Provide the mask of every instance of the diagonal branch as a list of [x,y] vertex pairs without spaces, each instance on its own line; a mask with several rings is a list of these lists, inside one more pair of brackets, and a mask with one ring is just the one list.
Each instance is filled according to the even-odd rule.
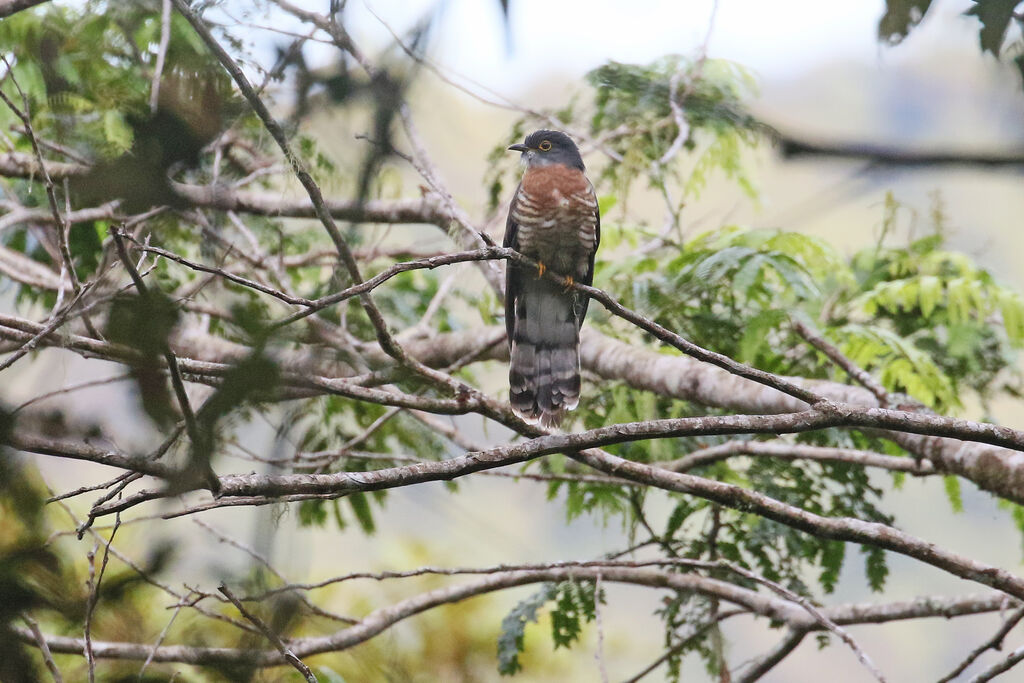
[[[173,389],[185,422],[187,432],[194,449],[200,449],[204,440],[196,416],[191,407],[187,393],[184,386],[176,357],[168,345],[164,342],[162,354],[167,367]],[[113,239],[119,257],[130,276],[141,297],[146,298],[149,292],[148,288],[129,257],[122,235],[115,226],[110,226],[109,233]],[[198,463],[206,468],[201,474],[205,479],[212,491],[216,492],[218,484],[216,476],[209,467],[209,461]]]
[[792,327],[801,337],[842,369],[852,378],[871,392],[876,398],[881,406],[891,406],[891,398],[887,390],[869,373],[857,365],[821,334],[794,316],[791,320]]
[[759,680],[793,651],[802,641],[806,635],[806,631],[791,628],[782,639],[768,652],[758,659],[752,662],[750,668],[736,679],[736,683],[753,683]]
[[273,644],[282,657],[287,663],[300,672],[308,683],[317,683],[317,679],[307,665],[296,656],[274,631],[270,629],[264,621],[248,610],[223,581],[218,589],[236,608],[248,620]]
[[994,635],[976,648],[956,667],[948,674],[937,681],[937,683],[947,683],[955,679],[983,654],[991,649],[1001,649],[1004,640],[1007,635],[1024,617],[1024,608],[1018,608],[1004,620],[1000,627]]

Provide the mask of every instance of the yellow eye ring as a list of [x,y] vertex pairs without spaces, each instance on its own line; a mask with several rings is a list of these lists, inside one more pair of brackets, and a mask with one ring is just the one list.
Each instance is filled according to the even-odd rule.
[[549,151],[552,147],[551,141],[545,140],[538,145],[538,149],[542,151]]

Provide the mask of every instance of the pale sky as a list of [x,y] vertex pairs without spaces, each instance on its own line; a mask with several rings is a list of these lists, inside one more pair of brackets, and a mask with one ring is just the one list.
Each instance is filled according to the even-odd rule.
[[[511,0],[510,27],[511,43],[507,42],[497,0],[444,0],[441,4],[441,17],[431,41],[431,56],[447,68],[511,96],[549,73],[579,75],[609,59],[628,62],[647,62],[668,53],[693,54],[704,43],[715,3],[708,0]],[[709,44],[709,56],[737,61],[767,80],[796,75],[824,61],[852,60],[870,63],[899,61],[906,54],[941,41],[947,46],[976,48],[977,24],[973,19],[952,19],[971,4],[965,0],[939,0],[925,23],[905,45],[893,50],[880,46],[876,39],[877,23],[884,10],[883,0],[719,0]],[[349,0],[349,23],[355,33],[382,45],[390,37],[369,11],[370,8],[400,33],[437,3],[433,0]]]

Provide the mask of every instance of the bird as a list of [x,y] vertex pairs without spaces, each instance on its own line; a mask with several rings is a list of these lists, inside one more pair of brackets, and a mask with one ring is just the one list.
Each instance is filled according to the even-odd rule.
[[[510,203],[503,246],[515,250],[539,263],[535,268],[508,260],[506,269],[505,318],[510,354],[510,403],[515,413],[529,422],[551,428],[559,426],[567,411],[577,407],[581,391],[579,335],[590,297],[570,287],[573,282],[589,285],[593,283],[595,256],[600,240],[600,211],[594,187],[585,174],[585,167],[578,147],[566,133],[553,130],[537,130],[526,137],[524,142],[508,146],[509,151],[520,152],[525,171]],[[548,269],[568,280],[568,286],[542,276]]]

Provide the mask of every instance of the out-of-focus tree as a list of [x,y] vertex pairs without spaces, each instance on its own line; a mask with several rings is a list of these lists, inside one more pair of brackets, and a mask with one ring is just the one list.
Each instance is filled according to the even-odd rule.
[[[546,619],[554,647],[572,647],[600,613],[610,582],[661,592],[664,653],[645,670],[675,680],[686,657],[700,657],[717,680],[757,681],[809,636],[852,650],[874,676],[884,678],[844,626],[1008,611],[1007,630],[1024,616],[1024,578],[899,531],[888,505],[906,476],[942,477],[954,510],[964,480],[998,497],[1024,527],[1024,431],[960,418],[964,404],[1020,395],[1017,352],[1024,342],[1024,300],[967,256],[947,249],[940,203],[932,211],[930,231],[903,244],[889,238],[901,207],[890,197],[879,243],[849,257],[799,232],[721,226],[696,236],[683,231],[683,210],[715,174],[734,180],[738,193],[756,194],[742,154],[776,135],[743,106],[754,82],[741,67],[705,57],[668,57],[646,65],[608,63],[588,73],[581,95],[555,112],[528,111],[497,139],[480,193],[490,198],[488,215],[475,218],[453,198],[419,134],[406,93],[429,61],[430,15],[386,51],[371,55],[349,31],[343,1],[323,15],[281,0],[248,6],[167,1],[0,4],[0,95],[0,281],[13,309],[0,315],[0,376],[59,352],[122,369],[110,382],[130,383],[154,442],[148,451],[119,448],[116,434],[75,412],[46,410],[45,395],[0,413],[0,679],[5,681],[58,680],[254,680],[263,670],[293,668],[308,680],[342,680],[342,652],[373,640],[398,622],[451,603],[441,645],[398,656],[382,652],[372,677],[477,676],[484,639],[489,670],[516,675],[536,652],[522,653],[535,621]],[[567,514],[622,524],[632,543],[591,561],[441,569],[412,564],[402,572],[337,576],[329,584],[368,578],[410,581],[422,592],[387,604],[367,602],[359,619],[336,614],[316,587],[286,579],[252,549],[252,572],[217,586],[180,586],[165,573],[174,545],[133,553],[120,546],[128,521],[159,529],[165,520],[145,517],[162,500],[162,517],[195,516],[226,506],[293,508],[303,524],[374,532],[391,489],[444,480],[458,496],[458,479],[501,469],[510,487],[544,485]],[[581,337],[586,396],[563,432],[542,429],[513,415],[499,377],[508,357],[500,313],[502,260],[530,261],[496,245],[518,170],[504,148],[536,127],[562,128],[581,141],[605,216],[589,322]],[[955,594],[899,601],[886,598],[887,552],[980,585]],[[48,493],[26,454],[93,462],[119,471],[74,491]],[[331,160],[306,122],[325,110],[360,131],[361,155]],[[751,614],[780,635],[766,654],[724,644],[721,623]],[[849,605],[831,598],[842,568],[856,553],[878,602]],[[1015,3],[977,2],[984,48],[1000,55]],[[264,63],[241,36],[284,17],[293,25],[272,63]],[[930,4],[890,2],[881,26],[883,38],[906,34]],[[505,615],[460,601],[530,584],[536,590]],[[275,425],[278,457],[268,461],[247,448],[243,432],[257,419]],[[664,224],[649,226],[630,209],[638,187],[652,188],[664,203]],[[334,46],[329,66],[306,62],[310,40]],[[66,499],[96,497],[85,519],[76,519]],[[963,668],[1001,642],[1002,632],[974,652],[965,648]],[[516,438],[482,440],[480,426],[500,425]],[[671,497],[667,516],[652,511],[653,490]],[[1024,658],[1013,652],[982,675],[992,675]],[[70,519],[78,539],[55,535]],[[406,189],[399,178],[412,171],[418,188]]]
[[[1019,69],[1024,86],[1024,7],[1024,3],[1019,0],[971,0],[972,6],[964,12],[965,16],[975,17],[979,24],[979,44],[982,51],[1000,59],[1011,61]],[[925,18],[933,4],[932,0],[887,0],[885,12],[880,20],[878,32],[880,40],[897,45]]]

